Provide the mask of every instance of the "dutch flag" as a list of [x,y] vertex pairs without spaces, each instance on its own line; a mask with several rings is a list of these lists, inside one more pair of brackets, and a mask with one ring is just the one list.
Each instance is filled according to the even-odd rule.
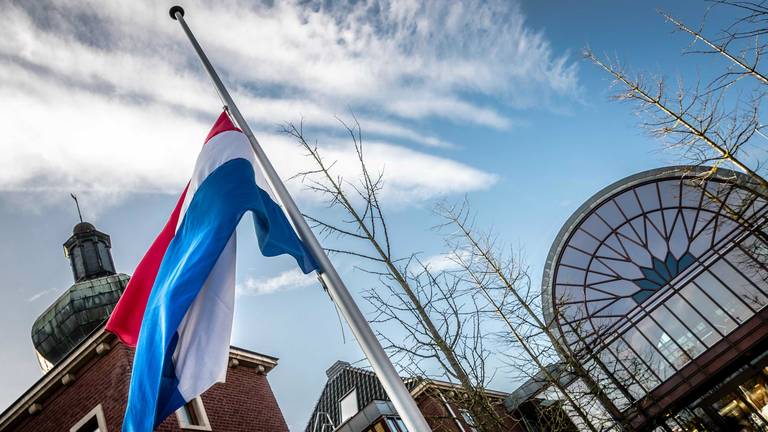
[[169,415],[216,383],[225,381],[235,297],[236,226],[246,211],[252,211],[260,249],[265,256],[291,255],[305,274],[319,268],[297,235],[277,201],[259,166],[246,136],[234,126],[225,111],[215,123],[197,160],[193,175],[164,228],[143,257],[106,325],[107,330],[117,335],[121,341],[136,348],[128,402],[122,431],[139,432],[151,431]]

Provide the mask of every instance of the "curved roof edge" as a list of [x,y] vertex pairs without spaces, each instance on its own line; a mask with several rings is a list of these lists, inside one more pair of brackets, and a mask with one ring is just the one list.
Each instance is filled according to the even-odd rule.
[[[541,283],[541,303],[544,320],[559,340],[563,341],[563,335],[559,327],[555,322],[554,306],[552,300],[551,272],[555,261],[559,255],[563,246],[581,220],[595,208],[615,195],[624,191],[633,186],[655,180],[659,180],[673,177],[678,178],[684,177],[694,178],[713,171],[713,167],[701,165],[674,165],[647,170],[630,175],[612,183],[595,193],[580,206],[574,212],[566,221],[556,236],[551,246],[544,265]],[[761,195],[768,198],[768,191],[759,192],[762,188],[747,175],[727,168],[714,168],[714,175],[709,177],[728,179],[755,191]]]

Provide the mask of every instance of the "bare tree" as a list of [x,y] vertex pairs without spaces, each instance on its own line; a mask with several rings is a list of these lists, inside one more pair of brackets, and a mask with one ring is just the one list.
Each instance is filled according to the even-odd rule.
[[[767,47],[765,37],[768,32],[768,2],[744,0],[717,0],[712,2],[702,23],[697,28],[668,13],[660,11],[660,15],[678,31],[691,38],[683,54],[710,57],[713,63],[721,62],[721,68],[707,74],[690,85],[682,81],[671,87],[664,78],[640,73],[630,73],[617,61],[599,57],[590,50],[585,50],[585,57],[611,76],[618,91],[614,98],[633,104],[641,120],[641,127],[663,143],[665,149],[670,150],[693,165],[710,167],[701,174],[689,180],[701,189],[707,205],[717,206],[756,238],[752,243],[751,256],[760,258],[758,264],[749,259],[749,264],[766,281],[765,269],[768,258],[764,244],[767,239],[763,230],[764,218],[755,212],[747,212],[758,198],[765,200],[768,183],[765,176],[768,137],[763,131],[765,126],[761,120],[768,83],[768,76],[763,69],[762,59]],[[737,187],[745,186],[754,193],[741,200],[733,200],[729,188],[713,189],[710,182],[715,176]],[[735,14],[729,22],[714,32],[709,29],[707,19],[713,10],[723,17],[725,12]],[[682,428],[695,427],[701,428],[695,415],[683,413],[675,416]],[[718,167],[728,167],[746,175],[726,178]],[[746,302],[759,300],[744,298]]]
[[509,420],[499,402],[487,396],[485,388],[494,375],[489,373],[487,361],[491,353],[485,344],[482,315],[476,309],[480,306],[469,296],[463,295],[461,279],[445,271],[434,272],[413,253],[400,257],[396,257],[380,199],[384,174],[370,172],[365,159],[361,128],[355,119],[353,127],[341,121],[352,142],[360,171],[359,177],[350,182],[332,173],[334,164],[323,159],[317,146],[306,139],[301,124],[287,124],[283,131],[295,138],[306,151],[315,168],[297,175],[309,189],[324,196],[331,207],[341,209],[347,218],[340,224],[330,223],[305,214],[315,229],[328,236],[347,241],[344,245],[326,249],[332,253],[352,256],[366,263],[361,269],[378,278],[378,286],[368,291],[366,297],[375,309],[376,316],[373,321],[383,325],[394,324],[403,329],[408,337],[395,340],[378,333],[388,344],[387,348],[398,356],[400,366],[411,375],[433,376],[436,367],[438,376],[458,384],[460,389],[451,395],[453,402],[470,412],[479,431],[492,432],[507,430]]
[[698,82],[692,87],[686,87],[683,82],[670,92],[665,78],[648,79],[642,74],[629,74],[618,62],[600,59],[589,49],[585,50],[585,57],[611,75],[616,85],[623,89],[616,94],[616,99],[633,103],[642,119],[642,126],[653,136],[661,139],[667,148],[679,152],[682,157],[696,165],[711,165],[714,169],[723,164],[729,165],[742,172],[764,188],[768,188],[768,182],[763,175],[764,161],[755,155],[764,150],[767,138],[761,130],[764,126],[760,120],[761,107],[768,88],[768,76],[760,71],[762,56],[767,46],[765,41],[759,38],[768,31],[768,8],[764,1],[724,1],[714,1],[714,5],[744,11],[745,15],[737,19],[712,39],[705,36],[702,28],[694,29],[668,13],[659,13],[678,30],[692,37],[692,41],[686,50],[686,54],[715,55],[723,59],[723,69],[705,82]]
[[[587,371],[584,365],[576,360],[563,345],[563,341],[553,332],[551,323],[546,323],[537,311],[541,310],[540,296],[531,290],[529,274],[519,253],[503,253],[492,235],[475,229],[469,206],[465,201],[458,205],[439,204],[435,212],[447,222],[438,227],[444,232],[451,255],[467,280],[469,289],[484,302],[483,310],[490,311],[493,316],[502,323],[504,337],[520,347],[522,355],[516,365],[531,364],[530,376],[541,376],[546,384],[556,390],[557,397],[565,401],[581,423],[582,427],[593,430],[615,427],[622,428],[622,412],[605,392],[606,383],[596,383],[594,371]],[[564,362],[565,372],[572,374],[585,384],[583,391],[576,392],[565,384],[560,373],[553,373],[549,364]],[[590,410],[591,400],[598,401],[603,408]],[[610,374],[602,374],[610,379]]]

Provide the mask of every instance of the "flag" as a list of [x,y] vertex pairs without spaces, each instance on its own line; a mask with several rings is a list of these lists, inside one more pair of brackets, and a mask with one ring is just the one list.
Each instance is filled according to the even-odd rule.
[[169,415],[217,382],[225,382],[235,297],[236,225],[247,210],[252,212],[260,250],[266,256],[291,255],[305,274],[319,268],[299,238],[277,201],[260,168],[246,136],[235,127],[224,111],[213,126],[198,157],[192,177],[179,199],[166,225],[143,257],[105,327],[127,345],[136,346],[128,402],[122,431],[139,432],[151,431]]

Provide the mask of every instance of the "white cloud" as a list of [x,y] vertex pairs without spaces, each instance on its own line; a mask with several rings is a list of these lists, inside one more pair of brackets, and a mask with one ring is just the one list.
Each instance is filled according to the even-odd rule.
[[[325,137],[339,131],[336,115],[355,110],[365,133],[375,141],[367,148],[371,164],[387,170],[387,193],[403,202],[486,188],[496,181],[495,175],[429,152],[464,145],[436,135],[424,121],[437,118],[499,129],[509,128],[515,121],[494,107],[543,107],[559,98],[570,98],[577,90],[576,70],[566,57],[555,55],[543,35],[528,28],[517,4],[505,1],[423,2],[388,0],[345,3],[286,1],[268,7],[235,0],[212,2],[199,0],[186,2],[187,18],[224,77],[282,175],[295,174],[303,156],[293,143],[274,133],[276,124],[303,118],[304,124]],[[219,105],[179,27],[166,15],[170,1],[103,2],[94,0],[74,0],[66,2],[23,2],[5,5],[0,21],[0,191],[45,192],[56,195],[71,191],[109,196],[104,205],[138,191],[177,191],[188,175],[202,140]],[[347,145],[320,142],[330,159],[338,159],[343,170],[351,171],[353,162]]]
[[446,271],[460,270],[461,267],[460,262],[465,262],[471,258],[471,252],[462,250],[457,253],[452,252],[450,253],[439,254],[428,257],[422,261],[422,264],[431,271],[436,273]]
[[284,291],[312,286],[319,286],[319,282],[314,274],[303,274],[299,269],[292,269],[270,278],[257,279],[253,278],[249,278],[237,285],[236,289],[239,296],[253,296],[271,294]]

